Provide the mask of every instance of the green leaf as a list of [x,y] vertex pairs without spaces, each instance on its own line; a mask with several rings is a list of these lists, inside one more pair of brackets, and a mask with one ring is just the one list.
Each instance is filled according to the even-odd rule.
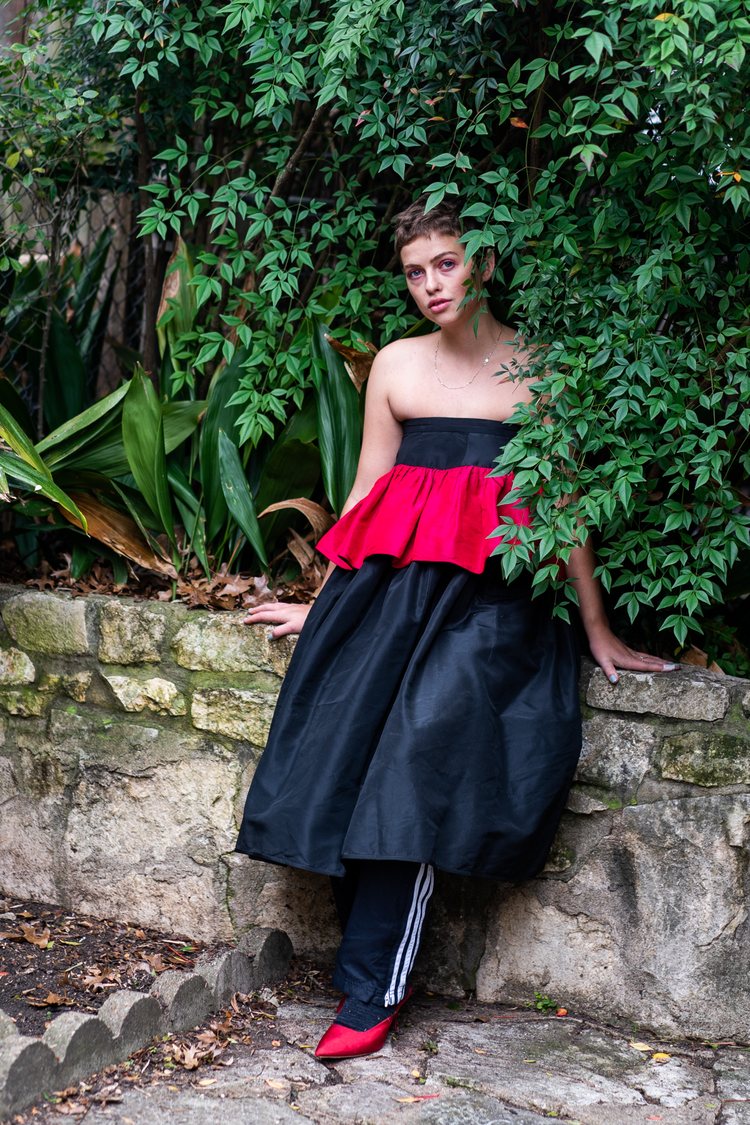
[[0,449],[0,469],[9,477],[30,488],[34,493],[38,493],[53,501],[77,519],[85,531],[87,523],[78,508],[71,498],[57,485],[53,482],[48,474],[40,472],[19,457]]
[[153,385],[140,366],[135,372],[123,404],[122,423],[122,437],[128,464],[143,497],[162,529],[174,544],[174,527],[168,487],[162,409]]
[[268,569],[268,560],[252,494],[249,488],[237,447],[222,429],[218,431],[218,448],[220,480],[227,506],[232,516],[255,552],[263,568]]
[[339,514],[352,488],[356,474],[362,438],[362,409],[359,396],[344,367],[342,359],[326,340],[326,327],[319,318],[311,317],[313,351],[318,361],[315,374],[318,433],[322,472],[326,495],[334,511]]
[[19,424],[14,417],[4,406],[0,406],[0,437],[20,459],[30,466],[41,477],[52,479],[51,472],[39,454],[25,431]]

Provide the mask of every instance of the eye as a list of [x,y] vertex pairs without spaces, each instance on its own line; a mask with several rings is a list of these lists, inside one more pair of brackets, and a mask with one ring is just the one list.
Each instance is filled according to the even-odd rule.
[[451,259],[444,259],[440,264],[440,268],[449,270],[453,268],[456,264],[455,260]]
[[421,275],[423,271],[418,268],[414,268],[406,271],[406,277],[408,281],[413,281],[418,279]]

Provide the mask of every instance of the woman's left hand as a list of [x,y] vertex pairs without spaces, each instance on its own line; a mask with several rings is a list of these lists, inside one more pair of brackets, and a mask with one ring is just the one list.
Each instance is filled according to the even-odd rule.
[[606,627],[589,634],[589,644],[592,656],[612,684],[618,683],[617,668],[626,670],[656,672],[670,672],[679,668],[679,664],[667,662],[657,657],[632,649],[625,644]]

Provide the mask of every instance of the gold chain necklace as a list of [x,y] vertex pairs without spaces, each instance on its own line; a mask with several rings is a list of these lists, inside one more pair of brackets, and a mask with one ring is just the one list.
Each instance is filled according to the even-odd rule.
[[500,342],[502,331],[498,336],[490,352],[485,356],[477,369],[468,381],[458,386],[447,384],[442,380],[438,371],[438,357],[441,339],[441,333],[438,333],[434,355],[434,374],[440,385],[447,389],[456,390],[463,389],[472,384],[493,356]]

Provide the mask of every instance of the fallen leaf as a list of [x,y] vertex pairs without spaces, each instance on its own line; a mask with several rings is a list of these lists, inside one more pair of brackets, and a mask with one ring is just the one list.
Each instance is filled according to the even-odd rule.
[[441,1096],[438,1092],[433,1094],[413,1095],[395,1099],[399,1104],[411,1104],[423,1101],[437,1098]]
[[656,1052],[651,1055],[652,1060],[659,1061],[665,1061],[671,1058],[671,1055],[665,1052]]
[[517,128],[528,129],[529,127],[527,123],[517,116],[510,117],[510,124]]
[[61,996],[53,992],[49,992],[44,999],[31,997],[26,1001],[29,1006],[43,1008],[43,1007],[66,1006],[75,1006],[75,1001],[70,998]]
[[631,1041],[629,1044],[632,1048],[638,1051],[651,1051],[652,1049],[651,1045],[643,1042],[637,1041]]
[[272,1046],[276,1048],[281,1046],[282,1045],[280,1040],[272,1040]]
[[28,942],[40,948],[46,948],[50,941],[51,933],[49,928],[44,928],[41,932],[36,930],[34,926],[27,923],[22,923],[20,928],[24,938]]
[[416,1078],[420,1078],[422,1077],[421,1072],[417,1069],[413,1069],[411,1072],[412,1077]]
[[197,1085],[201,1087],[207,1087],[212,1085],[217,1082],[217,1078],[205,1078],[198,1081]]
[[271,1078],[268,1078],[264,1080],[268,1086],[273,1089],[278,1090],[287,1090],[287,1083],[280,1080]]
[[568,1015],[568,1008],[560,1007],[556,1009],[555,1015],[559,1017],[564,1017]]

